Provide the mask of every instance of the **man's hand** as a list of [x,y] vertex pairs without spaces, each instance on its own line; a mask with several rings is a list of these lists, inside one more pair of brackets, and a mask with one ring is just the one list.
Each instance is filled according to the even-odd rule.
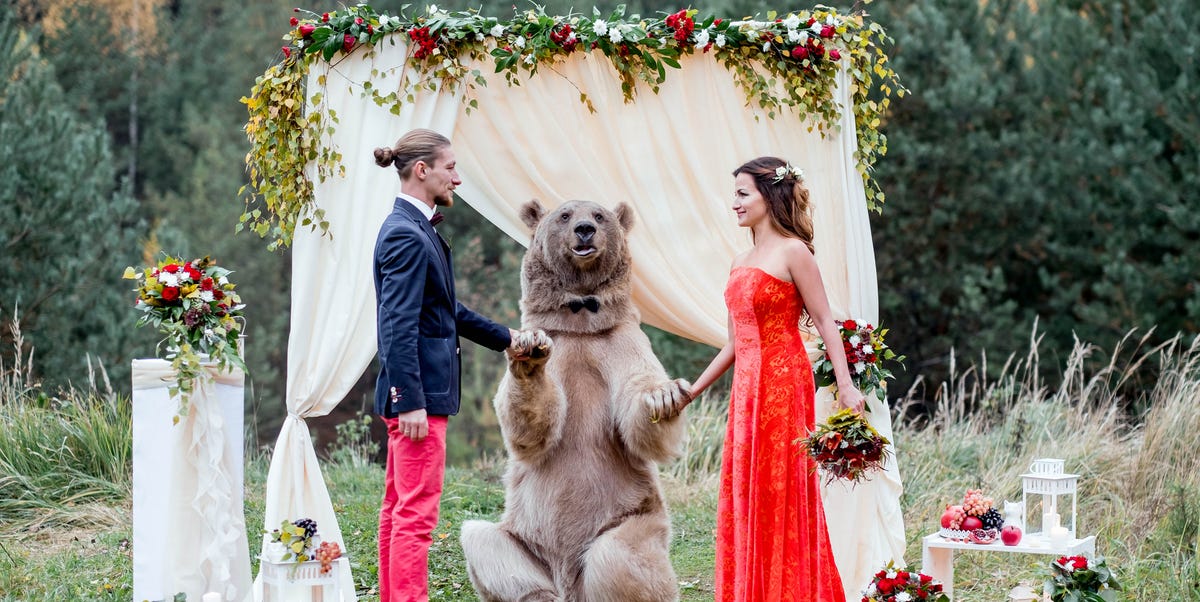
[[427,416],[425,408],[397,414],[397,429],[401,435],[409,438],[415,442],[420,441],[426,437],[429,433]]

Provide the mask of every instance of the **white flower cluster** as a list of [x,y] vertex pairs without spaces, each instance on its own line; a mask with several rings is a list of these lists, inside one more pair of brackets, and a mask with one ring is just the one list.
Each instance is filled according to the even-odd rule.
[[788,163],[784,165],[776,168],[774,182],[778,183],[784,180],[789,174],[798,181],[804,181],[804,174],[802,170]]

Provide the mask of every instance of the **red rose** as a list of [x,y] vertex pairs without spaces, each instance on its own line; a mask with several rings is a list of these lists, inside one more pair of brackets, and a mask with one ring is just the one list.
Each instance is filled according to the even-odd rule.
[[897,571],[897,579],[904,582],[908,582],[910,580],[910,576],[908,572],[904,571]]
[[185,269],[192,281],[196,281],[200,280],[202,275],[199,271],[189,265]]
[[290,58],[291,56],[291,51],[290,47],[284,45],[281,49],[286,58]]
[[219,289],[215,289],[213,292],[214,301],[215,300],[219,301],[225,298],[225,294]]
[[832,38],[836,30],[833,26],[829,25],[825,25],[822,29],[820,34],[822,38]]
[[168,264],[162,268],[162,271],[173,274],[178,272],[180,269],[180,265],[173,263]]
[[1082,556],[1075,556],[1074,559],[1074,563],[1076,570],[1082,570],[1088,568],[1088,562],[1086,557]]
[[322,18],[322,22],[328,22],[330,17],[328,13],[323,13]]
[[723,19],[722,19],[719,18],[714,20],[714,25],[719,25],[722,23]]
[[923,574],[920,574],[919,577],[921,583],[924,584],[928,584],[928,583],[932,582],[933,578],[931,576]]
[[296,27],[299,23],[299,19],[295,17],[291,17],[289,22],[292,27]]
[[164,301],[174,301],[178,299],[180,294],[179,288],[175,287],[164,287],[162,291],[161,296]]
[[807,57],[808,53],[807,49],[797,46],[792,50],[791,55],[795,58],[799,59],[803,59]]
[[354,45],[356,41],[355,37],[348,33],[344,35],[343,44],[343,50],[346,52],[350,52]]
[[816,23],[816,22],[815,18],[810,18],[806,23],[806,27],[810,27]]
[[210,277],[206,277],[201,280],[200,285],[201,290],[213,290],[214,284],[214,280]]
[[856,322],[852,319],[848,319],[843,322],[842,325],[843,328],[849,330],[857,330],[858,326]]
[[308,38],[315,30],[315,25],[311,24],[305,24],[300,26],[298,30],[302,37]]
[[368,25],[366,30],[368,34],[372,34],[374,33],[373,26],[374,25]]
[[836,61],[840,60],[841,56],[839,51],[837,49],[833,49],[829,51],[829,56],[831,60]]
[[357,17],[356,19],[355,17],[355,24],[361,25],[365,22],[364,21],[361,17]]

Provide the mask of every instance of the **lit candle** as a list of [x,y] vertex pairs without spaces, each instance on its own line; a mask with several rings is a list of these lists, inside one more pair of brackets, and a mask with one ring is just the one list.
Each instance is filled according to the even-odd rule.
[[1069,541],[1070,535],[1069,530],[1064,527],[1056,526],[1050,530],[1050,538],[1053,545],[1060,546],[1064,545]]
[[1043,532],[1050,533],[1056,528],[1060,527],[1060,519],[1058,514],[1052,510],[1051,511],[1043,514]]

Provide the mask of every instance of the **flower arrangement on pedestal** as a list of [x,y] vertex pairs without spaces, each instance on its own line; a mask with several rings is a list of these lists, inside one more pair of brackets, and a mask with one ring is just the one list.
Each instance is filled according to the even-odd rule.
[[137,281],[135,307],[141,313],[136,326],[152,326],[165,336],[159,345],[166,348],[164,359],[171,360],[178,379],[169,394],[180,397],[180,410],[175,422],[186,412],[188,395],[193,389],[195,379],[200,376],[205,357],[223,370],[233,367],[246,371],[238,340],[244,329],[243,304],[228,277],[231,271],[220,266],[209,257],[187,261],[177,257],[166,256],[154,265],[138,271],[131,267],[126,267],[123,278]]
[[858,413],[850,409],[845,409],[830,417],[826,422],[816,426],[809,436],[800,440],[801,445],[815,462],[815,466],[823,473],[827,484],[839,479],[847,480],[855,484],[869,478],[871,472],[882,469],[889,453],[889,440],[881,435]]
[[1086,555],[1060,557],[1049,564],[1050,575],[1045,582],[1045,590],[1053,602],[1103,602],[1116,599],[1116,592],[1122,589],[1114,574],[1107,564],[1104,558],[1097,556],[1090,559]]
[[[892,372],[884,365],[885,361],[903,362],[906,357],[897,355],[883,340],[888,330],[876,327],[862,319],[835,320],[843,341],[843,348],[850,373],[856,387],[866,396],[874,394],[882,400],[885,394],[884,381],[893,377]],[[820,387],[836,386],[836,376],[824,342],[822,339],[818,344],[818,348],[824,353],[813,365],[816,383]]]
[[277,543],[282,545],[283,553],[277,560],[281,562],[305,562],[311,560],[315,557],[315,550],[320,547],[316,521],[305,518],[292,521],[284,520],[279,528],[272,531],[269,535],[271,543]]
[[876,574],[863,593],[862,602],[949,602],[949,598],[943,591],[943,585],[929,576],[921,573],[896,569],[893,563],[889,562],[887,566]]

